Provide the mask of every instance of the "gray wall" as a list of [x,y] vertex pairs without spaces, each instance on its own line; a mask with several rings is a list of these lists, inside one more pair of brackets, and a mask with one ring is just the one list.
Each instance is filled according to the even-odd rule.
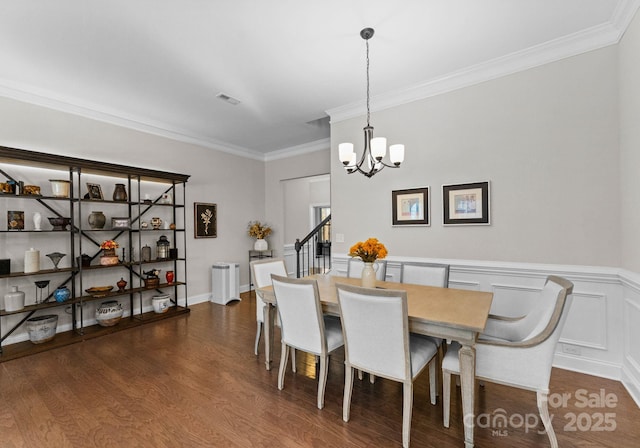
[[[406,145],[406,160],[400,170],[387,169],[370,179],[358,174],[346,175],[334,150],[331,155],[334,254],[346,253],[352,243],[374,236],[386,244],[391,258],[404,256],[587,265],[618,266],[620,262],[620,218],[617,47],[613,46],[445,94],[373,113],[371,119],[375,134]],[[442,227],[441,184],[491,180],[491,226]],[[431,227],[395,228],[391,226],[391,190],[431,186]],[[360,151],[364,117],[331,124],[331,146],[335,149],[340,142],[352,141]],[[345,243],[335,243],[335,234],[344,234]]]
[[330,176],[326,175],[310,177],[282,181],[284,209],[284,244],[294,244],[297,239],[301,239],[309,233],[313,228],[311,218],[311,209],[313,206],[326,205],[330,205]]
[[627,30],[619,46],[620,74],[620,177],[622,253],[622,267],[636,272],[640,272],[640,138],[640,57],[640,15],[636,14],[635,18]]
[[[274,233],[269,238],[270,247],[275,249],[277,256],[283,257],[282,247],[295,241],[287,241],[285,233],[285,209],[283,181],[319,175],[328,174],[330,169],[330,159],[329,149],[316,151],[293,157],[269,161],[265,165],[265,186],[264,199],[266,207],[266,220],[273,225]],[[295,231],[291,234],[296,235]]]

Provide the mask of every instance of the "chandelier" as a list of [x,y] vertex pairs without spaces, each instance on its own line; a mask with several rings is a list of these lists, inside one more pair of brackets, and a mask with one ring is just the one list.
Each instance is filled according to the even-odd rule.
[[367,87],[366,92],[367,124],[364,128],[364,149],[358,162],[353,143],[340,143],[338,146],[339,158],[348,174],[359,172],[369,178],[379,172],[385,167],[394,168],[398,168],[404,159],[404,144],[394,144],[389,147],[389,164],[383,161],[386,154],[387,144],[386,138],[382,137],[373,137],[373,128],[370,124],[369,48],[369,40],[374,34],[374,29],[370,28],[365,28],[360,32],[360,36],[366,41],[366,77]]

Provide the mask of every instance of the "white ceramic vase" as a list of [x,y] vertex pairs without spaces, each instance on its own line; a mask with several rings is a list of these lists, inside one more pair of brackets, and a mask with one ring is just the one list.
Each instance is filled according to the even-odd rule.
[[255,243],[254,244],[254,250],[259,251],[269,250],[268,249],[268,244],[266,240],[264,239],[256,239]]
[[374,288],[376,283],[376,271],[373,266],[373,263],[369,263],[365,262],[361,277],[362,279],[362,286],[369,288]]

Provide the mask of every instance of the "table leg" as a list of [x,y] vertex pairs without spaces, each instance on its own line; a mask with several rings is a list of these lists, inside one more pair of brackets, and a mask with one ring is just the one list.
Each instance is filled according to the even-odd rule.
[[266,370],[270,370],[271,366],[273,347],[272,343],[274,330],[274,308],[272,304],[266,303],[263,309],[264,330],[265,354],[265,360]]
[[465,448],[473,448],[474,444],[474,422],[475,418],[474,413],[475,374],[475,348],[470,345],[463,344],[459,352],[459,356],[461,379],[462,405],[463,413],[465,444]]

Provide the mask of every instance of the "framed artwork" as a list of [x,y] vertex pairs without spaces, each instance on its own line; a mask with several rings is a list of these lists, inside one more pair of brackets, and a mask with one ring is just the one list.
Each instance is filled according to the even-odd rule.
[[104,199],[100,184],[87,183],[88,193],[88,198],[91,199],[98,200],[102,200]]
[[209,203],[194,203],[194,238],[217,238],[217,205]]
[[411,225],[430,226],[430,188],[426,187],[409,189],[392,191],[392,226],[398,226]]
[[443,225],[490,225],[489,181],[471,183],[443,185]]

